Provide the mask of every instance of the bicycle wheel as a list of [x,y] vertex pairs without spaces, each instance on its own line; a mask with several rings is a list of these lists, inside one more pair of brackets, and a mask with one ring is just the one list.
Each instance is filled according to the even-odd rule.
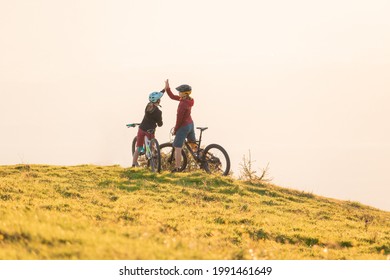
[[157,139],[151,139],[150,144],[151,156],[148,162],[148,164],[153,172],[160,172],[161,170],[161,158],[159,145]]
[[132,142],[132,155],[134,155],[136,147],[137,137],[134,137],[133,141]]
[[[172,145],[172,143],[164,143],[160,145],[161,165],[161,169],[164,170],[171,170],[175,168],[175,152],[174,154],[175,149]],[[185,170],[185,169],[187,165],[187,156],[183,149],[181,153],[182,154],[182,158],[180,170],[181,171]]]
[[225,176],[229,174],[230,168],[230,159],[228,154],[224,148],[217,144],[210,144],[204,149],[202,159],[204,169],[209,173],[221,175]]

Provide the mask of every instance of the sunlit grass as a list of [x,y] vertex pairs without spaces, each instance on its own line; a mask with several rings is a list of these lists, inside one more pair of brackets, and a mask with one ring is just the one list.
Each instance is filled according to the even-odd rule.
[[365,206],[356,202],[334,200],[308,193],[278,187],[270,184],[239,181],[228,177],[214,177],[201,172],[174,174],[164,172],[159,174],[151,173],[144,169],[126,169],[119,166],[109,166],[105,167],[88,165],[78,166],[17,165],[0,167],[0,259],[386,259],[390,254],[390,213]]

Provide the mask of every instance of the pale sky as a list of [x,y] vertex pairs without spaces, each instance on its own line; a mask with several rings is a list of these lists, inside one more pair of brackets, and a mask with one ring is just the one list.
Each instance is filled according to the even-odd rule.
[[[131,166],[131,141],[137,130],[125,128],[125,123],[141,121],[149,92],[163,89],[165,79],[169,79],[172,87],[185,83],[192,85],[195,102],[193,117],[196,126],[209,126],[203,137],[205,143],[219,143],[230,153],[235,175],[239,175],[239,165],[250,150],[255,169],[259,172],[269,163],[269,173],[275,184],[329,197],[359,202],[390,211],[390,185],[388,177],[390,157],[390,0],[268,1],[254,0],[216,1],[151,0],[147,1],[49,0],[0,0],[0,129],[1,133],[0,164],[46,164],[65,165],[90,164]],[[160,143],[168,141],[170,128],[174,126],[177,103],[163,96],[162,104],[164,126],[156,131]]]

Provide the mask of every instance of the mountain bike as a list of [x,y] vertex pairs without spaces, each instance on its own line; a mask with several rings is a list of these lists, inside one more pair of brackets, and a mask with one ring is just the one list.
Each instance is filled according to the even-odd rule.
[[[202,138],[202,133],[209,128],[207,127],[197,127],[200,131],[199,140],[193,143],[185,141],[181,154],[182,156],[182,161],[179,170],[184,171],[187,167],[191,167],[195,166],[206,171],[208,173],[217,174],[225,176],[229,174],[230,168],[230,159],[228,154],[224,148],[217,144],[209,144],[203,149],[201,148]],[[161,163],[163,170],[172,170],[175,166],[175,149],[172,145],[172,142],[168,142],[160,145]],[[190,155],[192,156],[192,161],[189,156]]]
[[[161,172],[161,162],[160,147],[158,142],[156,138],[149,139],[149,137],[145,135],[144,141],[144,145],[139,153],[139,158],[140,166],[145,166],[151,169],[152,172]],[[133,157],[136,148],[137,136],[132,140],[132,153]],[[125,125],[129,128],[133,126],[133,128],[140,125],[140,123],[134,123]],[[147,131],[150,134],[154,134],[155,129],[151,129]]]

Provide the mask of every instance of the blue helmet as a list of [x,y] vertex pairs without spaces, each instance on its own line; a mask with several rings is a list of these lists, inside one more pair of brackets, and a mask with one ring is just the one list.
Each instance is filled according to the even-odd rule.
[[149,101],[153,103],[155,103],[159,100],[160,100],[164,93],[162,92],[154,92],[150,93],[149,97]]

